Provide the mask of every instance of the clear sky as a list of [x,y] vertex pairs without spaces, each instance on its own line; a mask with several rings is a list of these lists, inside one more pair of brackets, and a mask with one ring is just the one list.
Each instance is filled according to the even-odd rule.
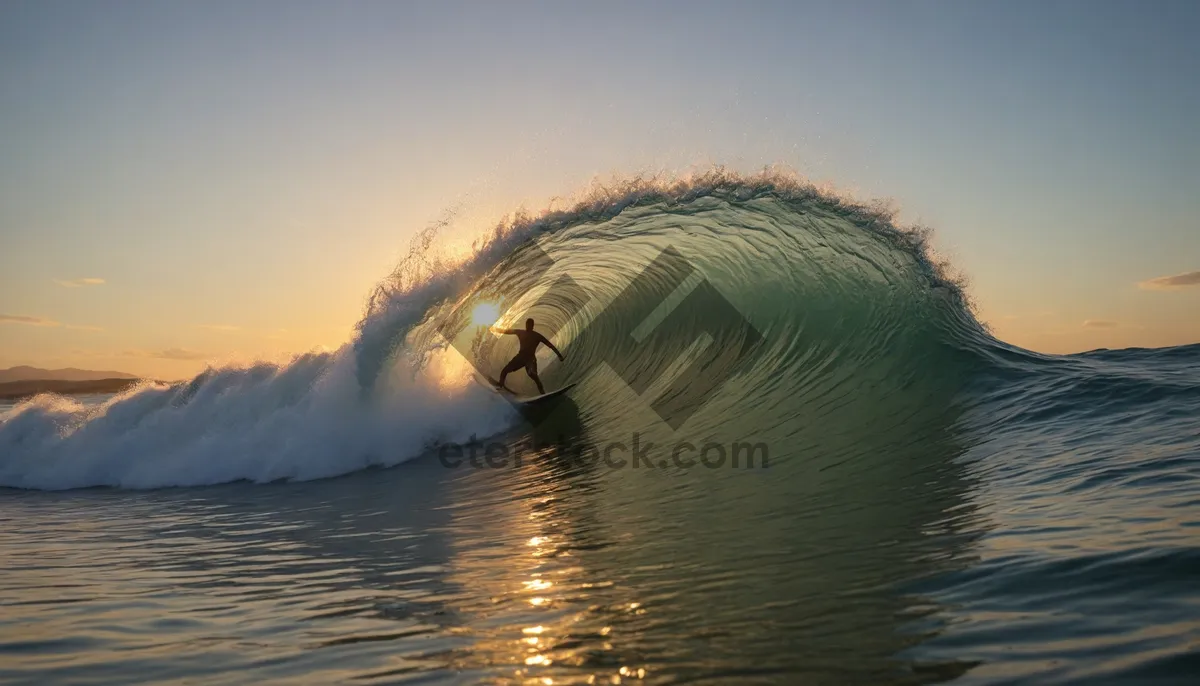
[[1200,342],[1200,273],[1200,228],[1200,2],[780,2],[776,3],[122,2],[7,1],[0,4],[0,367],[18,364],[116,369],[163,378],[187,377],[212,362],[278,356],[348,341],[371,286],[388,273],[414,232],[454,209],[464,236],[522,205],[537,211],[553,197],[574,194],[593,178],[719,163],[751,171],[777,162],[866,198],[892,197],[906,219],[934,226],[937,246],[970,278],[982,318],[1006,341],[1045,352]]

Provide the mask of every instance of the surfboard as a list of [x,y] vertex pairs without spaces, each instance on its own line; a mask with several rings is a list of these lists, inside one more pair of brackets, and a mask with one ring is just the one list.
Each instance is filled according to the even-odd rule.
[[571,383],[558,389],[537,396],[527,397],[513,396],[516,401],[526,405],[538,403],[563,394],[575,386],[577,383]]
[[575,386],[577,383],[571,383],[553,391],[548,392],[544,394],[533,396],[519,396],[506,388],[499,386],[498,381],[489,376],[482,377],[488,381],[492,389],[499,394],[504,395],[519,403],[528,405],[538,403],[563,394]]

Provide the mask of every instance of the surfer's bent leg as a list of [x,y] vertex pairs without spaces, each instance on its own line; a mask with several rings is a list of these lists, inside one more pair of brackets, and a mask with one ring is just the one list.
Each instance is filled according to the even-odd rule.
[[518,354],[502,369],[498,380],[501,387],[504,387],[506,376],[510,373],[515,371],[526,365],[526,363],[522,355]]
[[537,371],[537,362],[536,357],[531,356],[525,366],[526,372],[535,383],[539,391],[539,394],[544,394],[545,392]]

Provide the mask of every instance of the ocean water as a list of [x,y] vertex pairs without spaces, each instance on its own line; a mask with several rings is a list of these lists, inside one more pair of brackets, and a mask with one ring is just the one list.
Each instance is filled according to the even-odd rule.
[[[413,683],[616,684],[1196,683],[1200,650],[1200,345],[1045,356],[1000,342],[976,321],[967,294],[921,230],[897,226],[888,213],[774,174],[747,178],[720,171],[673,183],[635,181],[594,192],[570,209],[502,222],[458,262],[439,253],[434,229],[421,233],[394,274],[379,285],[351,342],[338,352],[304,355],[289,364],[212,369],[181,385],[147,384],[119,395],[74,400],[44,396],[0,411],[0,683]],[[484,332],[496,312],[506,328],[533,316],[567,356],[540,359],[547,388],[578,382],[566,399],[534,408],[515,406],[479,383],[477,372],[495,372],[514,352],[513,342]],[[520,372],[509,381],[521,393],[533,388]]]

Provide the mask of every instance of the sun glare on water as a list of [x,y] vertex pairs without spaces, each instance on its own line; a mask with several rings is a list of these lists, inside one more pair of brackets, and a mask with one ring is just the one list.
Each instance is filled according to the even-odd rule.
[[475,306],[471,316],[472,324],[478,326],[489,326],[495,323],[499,319],[500,315],[499,307],[494,303],[484,302]]

